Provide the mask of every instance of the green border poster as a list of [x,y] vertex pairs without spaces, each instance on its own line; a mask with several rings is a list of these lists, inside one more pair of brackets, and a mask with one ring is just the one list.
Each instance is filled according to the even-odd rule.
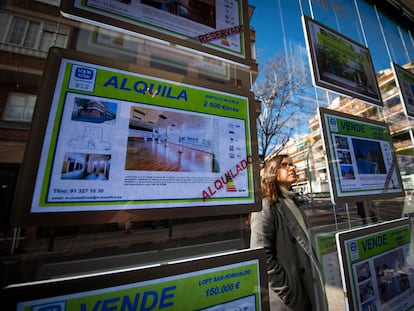
[[[39,166],[31,209],[31,213],[54,212],[94,211],[223,205],[252,204],[254,199],[249,97],[220,91],[91,63],[62,58],[58,70]],[[160,168],[141,165],[144,160],[157,157],[177,162],[174,168]]]

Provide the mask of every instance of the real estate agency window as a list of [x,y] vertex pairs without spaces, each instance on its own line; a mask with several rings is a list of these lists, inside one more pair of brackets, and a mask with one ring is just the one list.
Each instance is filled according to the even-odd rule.
[[6,103],[4,113],[3,111],[2,120],[5,121],[30,122],[32,118],[34,108],[36,99],[36,95],[31,94],[27,94],[15,92],[9,92]]
[[5,35],[3,36],[2,41],[7,44],[29,49],[44,51],[48,50],[50,46],[55,46],[64,47],[66,46],[69,30],[65,27],[61,27],[57,29],[56,25],[45,23],[44,22],[25,18],[25,17],[12,15],[2,12],[0,15],[0,28]]

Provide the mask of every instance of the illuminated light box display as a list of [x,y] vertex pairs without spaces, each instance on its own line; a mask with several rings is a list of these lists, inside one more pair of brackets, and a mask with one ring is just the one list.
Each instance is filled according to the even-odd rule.
[[248,20],[248,6],[246,0],[227,1],[142,1],[115,1],[93,0],[70,0],[61,2],[61,13],[66,17],[136,35],[143,35],[152,40],[158,39],[188,48],[205,53],[209,53],[218,57],[246,64],[250,62],[250,45]]
[[383,106],[381,95],[371,57],[370,52],[367,48],[318,22],[304,15],[303,18],[303,25],[305,34],[313,81],[316,86],[333,91],[337,93],[356,98],[378,106]]
[[336,237],[338,248],[342,279],[347,303],[347,310],[392,310],[411,310],[414,306],[414,278],[413,269],[406,264],[406,260],[409,250],[412,235],[407,217],[400,219],[338,233]]
[[92,275],[12,285],[3,290],[3,306],[8,310],[57,310],[61,311],[70,310],[160,310],[164,309],[181,311],[186,310],[228,310],[265,311],[269,310],[265,254],[263,249],[253,249],[171,263]]
[[323,133],[323,142],[326,153],[332,194],[335,201],[387,198],[404,195],[400,174],[388,127],[386,123],[371,120],[354,116],[324,108],[319,108],[319,118]]
[[414,74],[400,66],[394,63],[391,63],[391,67],[392,67],[395,78],[396,84],[398,88],[402,105],[404,109],[405,114],[410,117],[414,118]]
[[[119,210],[140,210],[139,219],[171,218],[221,214],[247,213],[258,208],[256,192],[257,177],[253,166],[258,164],[258,156],[252,145],[252,135],[255,131],[255,125],[251,118],[250,93],[234,94],[215,85],[213,89],[155,77],[152,71],[146,74],[130,71],[131,65],[53,47],[50,52],[34,116],[32,134],[29,143],[20,180],[20,191],[34,194],[17,198],[15,217],[16,222],[25,222],[27,217],[44,214],[84,212],[114,211],[106,218],[115,221]],[[84,221],[100,221],[97,213]],[[161,75],[177,76],[162,72],[156,72]],[[81,221],[77,215],[71,221]],[[68,217],[59,217],[63,222]]]

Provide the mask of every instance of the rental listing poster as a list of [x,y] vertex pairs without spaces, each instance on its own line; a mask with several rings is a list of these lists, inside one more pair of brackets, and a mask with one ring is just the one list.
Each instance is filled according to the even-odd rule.
[[172,81],[63,57],[60,62],[42,149],[31,208],[31,213],[74,211],[92,211],[222,205],[253,204],[254,200],[251,135],[249,112],[249,97]]

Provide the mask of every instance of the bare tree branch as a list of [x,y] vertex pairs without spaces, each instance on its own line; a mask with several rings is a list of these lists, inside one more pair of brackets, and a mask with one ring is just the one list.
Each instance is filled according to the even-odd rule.
[[254,85],[253,89],[255,96],[261,103],[261,113],[257,119],[258,142],[259,146],[259,153],[265,157],[270,154],[280,151],[285,146],[292,134],[299,118],[303,115],[305,102],[295,95],[303,92],[306,87],[306,73],[303,68],[295,66],[293,61],[290,61],[281,54],[276,54],[273,58],[266,61],[263,66],[262,79]]

